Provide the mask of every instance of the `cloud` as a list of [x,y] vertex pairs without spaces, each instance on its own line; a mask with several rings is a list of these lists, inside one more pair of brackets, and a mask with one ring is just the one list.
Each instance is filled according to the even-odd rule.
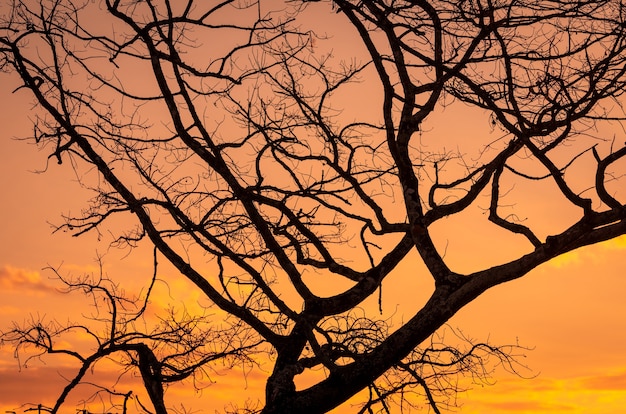
[[19,371],[15,366],[0,369],[0,388],[2,395],[2,405],[9,406],[14,409],[24,404],[42,404],[49,406],[61,392],[66,383],[62,376],[66,378],[71,377],[73,371],[66,368],[52,367],[42,367],[23,369]]
[[558,256],[548,262],[550,265],[557,268],[561,268],[569,266],[576,266],[580,265],[583,261],[580,251],[576,250]]
[[[47,407],[52,407],[64,388],[77,372],[77,368],[58,366],[34,366],[19,370],[15,367],[6,367],[0,370],[0,409],[22,411],[25,404],[41,404]],[[143,392],[143,388],[140,377],[132,374],[121,376],[117,367],[103,367],[102,364],[97,364],[94,371],[88,372],[81,385],[77,386],[69,395],[65,405],[67,411],[75,406],[80,407],[83,401],[88,401],[98,389],[86,383],[95,383],[109,386],[116,391],[125,393],[132,389],[134,395],[139,395],[142,400],[148,401]],[[92,404],[99,404],[97,400],[93,400]]]
[[539,401],[531,401],[516,401],[494,402],[488,402],[484,403],[484,406],[489,407],[489,412],[493,413],[496,412],[506,413],[513,412],[547,412],[566,411],[573,411],[577,408],[571,405],[561,404],[551,402]]
[[553,267],[558,268],[570,267],[570,268],[601,263],[605,262],[615,255],[626,249],[626,234],[613,239],[608,240],[604,242],[589,246],[586,246],[576,250],[565,253],[547,262]]
[[626,391],[626,371],[623,372],[601,375],[585,378],[581,380],[581,387],[590,390],[613,391]]
[[9,291],[18,291],[22,294],[39,294],[53,292],[57,292],[57,290],[50,284],[48,280],[42,278],[38,271],[33,271],[17,268],[10,266],[5,266],[0,268],[0,290],[4,292]]
[[18,315],[23,312],[22,311],[21,309],[15,306],[4,305],[0,306],[0,315],[6,316],[11,315]]
[[495,414],[506,414],[510,413],[525,414],[597,414],[623,412],[626,401],[626,368],[622,367],[618,370],[596,375],[564,377],[539,377],[532,379],[512,378],[499,378],[493,386],[480,389],[469,390],[464,396],[459,399],[462,405],[460,412],[470,414],[486,413]]
[[[23,412],[27,408],[41,404],[47,407],[52,407],[66,385],[76,372],[76,368],[46,365],[47,366],[33,366],[18,371],[16,366],[0,367],[0,413],[7,411]],[[258,378],[251,379],[249,372],[247,385],[241,372],[234,372],[219,378],[216,382],[206,381],[207,388],[196,389],[198,384],[191,380],[178,384],[171,384],[166,387],[165,402],[170,407],[182,406],[192,408],[201,408],[206,412],[222,411],[224,407],[232,403],[243,406],[247,400],[254,401],[262,399],[264,394],[263,382]],[[134,371],[120,376],[119,365],[104,362],[96,365],[95,370],[89,371],[84,381],[108,386],[117,392],[124,393],[133,390],[130,406],[135,404],[134,399],[138,398],[141,402],[150,406],[149,399],[146,394],[140,376]],[[88,385],[79,385],[69,396],[60,412],[76,412],[73,408],[82,409],[84,401],[91,412],[101,412],[109,407],[102,406],[109,403],[108,397],[101,393],[103,400],[90,398],[97,389]],[[142,411],[131,408],[130,412]]]
[[626,235],[622,235],[622,236],[612,239],[601,244],[605,247],[612,250],[622,250],[626,249]]

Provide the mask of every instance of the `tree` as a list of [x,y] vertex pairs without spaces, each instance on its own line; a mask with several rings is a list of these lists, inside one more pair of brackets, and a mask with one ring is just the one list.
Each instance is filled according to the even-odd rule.
[[[408,388],[422,388],[436,411],[438,393],[454,392],[436,381],[445,370],[480,366],[480,349],[509,362],[511,349],[478,344],[463,352],[446,346],[420,348],[460,309],[492,287],[524,276],[532,269],[569,251],[626,234],[626,209],[620,188],[626,148],[606,131],[624,121],[620,98],[625,86],[625,17],[621,3],[614,1],[408,1],[261,2],[229,1],[210,3],[108,0],[103,3],[17,0],[3,18],[0,40],[3,71],[19,76],[23,83],[14,93],[32,93],[38,108],[33,138],[55,160],[79,171],[96,170],[98,177],[83,179],[95,196],[81,217],[66,217],[60,228],[78,235],[100,231],[119,218],[133,217],[135,225],[117,233],[114,244],[133,246],[146,241],[234,322],[228,329],[246,329],[237,346],[211,352],[180,342],[198,358],[184,361],[190,374],[212,358],[266,351],[273,359],[273,370],[267,381],[263,413],[327,412],[368,387],[372,391],[364,411],[379,402],[386,411],[388,399]],[[403,275],[404,279],[428,277],[434,285],[429,299],[401,324],[391,325],[364,307],[389,283],[405,283],[393,273],[402,262],[419,259],[426,270]],[[483,268],[455,269],[446,257],[445,241],[464,230],[444,223],[478,219],[488,232],[472,239],[486,247],[503,236],[512,241],[510,256],[484,259]],[[168,333],[184,331],[184,320],[174,317],[173,328],[123,342],[114,328],[104,342],[126,348],[129,366],[142,367],[140,346],[162,368],[169,354],[152,352]],[[428,135],[429,121],[458,107],[484,118],[483,127],[448,146],[450,137]],[[564,221],[548,227],[526,213],[528,193],[517,189],[548,188],[558,193]],[[320,15],[341,25],[333,27],[354,44],[354,59],[338,59],[326,49],[333,40]],[[114,289],[97,281],[67,281],[68,286],[103,292],[112,310],[118,299]],[[322,367],[324,375],[308,388],[298,390],[293,379]],[[14,344],[29,342],[15,333],[29,331],[27,327],[4,334]],[[152,399],[155,411],[164,411],[162,394]],[[116,326],[116,316],[109,312],[109,326]],[[223,336],[202,335],[200,342]]]

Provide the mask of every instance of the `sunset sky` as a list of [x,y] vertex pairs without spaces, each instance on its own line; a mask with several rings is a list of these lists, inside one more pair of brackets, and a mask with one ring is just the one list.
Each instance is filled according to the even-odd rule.
[[[458,396],[459,412],[466,414],[482,413],[547,414],[601,414],[622,412],[626,402],[626,236],[605,243],[584,248],[547,263],[521,279],[489,291],[454,317],[448,324],[476,340],[497,344],[517,343],[529,348],[522,361],[529,369],[520,371],[522,378],[497,368],[492,385],[474,384]],[[16,79],[0,74],[0,332],[10,328],[13,321],[21,322],[43,314],[47,319],[63,321],[84,313],[85,303],[81,295],[63,296],[48,266],[74,274],[98,272],[96,257],[103,256],[107,272],[124,281],[126,290],[139,289],[152,273],[150,249],[132,254],[109,248],[107,241],[90,234],[77,238],[62,232],[52,234],[52,223],[59,223],[61,215],[81,210],[89,194],[77,184],[75,173],[68,164],[59,165],[53,160],[48,164],[47,153],[26,142],[13,139],[28,135],[32,129],[29,119],[30,97],[26,90],[10,93],[20,85]],[[33,360],[27,368],[20,367],[11,348],[0,344],[0,414],[10,410],[23,411],[25,403],[50,403],[63,387],[62,373],[71,371],[67,360]],[[265,366],[266,373],[258,371],[239,373],[216,372],[211,379],[215,383],[200,393],[187,389],[172,388],[165,401],[177,407],[192,407],[195,412],[212,413],[230,403],[240,404],[262,397],[264,378],[270,367]],[[193,309],[202,299],[182,281],[172,278],[170,286],[156,289],[162,307],[182,301]],[[421,295],[405,287],[385,286],[383,300],[385,311],[391,314],[396,306]],[[452,259],[459,267],[487,258],[475,255],[498,255],[507,249],[505,242],[481,247],[481,253],[465,250]],[[548,192],[527,194],[533,205],[550,206],[552,201]],[[472,223],[457,228],[461,240],[473,237]],[[543,221],[558,220],[559,210],[546,211]],[[335,412],[349,413],[354,411],[347,405]],[[173,271],[165,266],[161,270],[164,277]],[[103,367],[102,376],[115,376]],[[404,263],[408,272],[415,264]],[[616,128],[615,135],[625,134]]]

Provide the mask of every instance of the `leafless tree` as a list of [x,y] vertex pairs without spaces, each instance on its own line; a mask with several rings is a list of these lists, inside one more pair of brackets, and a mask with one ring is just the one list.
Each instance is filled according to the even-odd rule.
[[[37,105],[33,139],[49,151],[50,159],[74,167],[95,196],[82,216],[69,218],[58,228],[80,234],[100,231],[117,218],[133,218],[135,225],[118,234],[113,243],[132,246],[147,241],[217,307],[250,329],[249,344],[263,343],[273,360],[262,413],[327,412],[367,388],[371,395],[362,410],[389,410],[389,403],[410,404],[400,397],[406,388],[421,389],[434,411],[440,397],[454,393],[457,386],[445,383],[446,373],[482,372],[485,354],[507,364],[515,350],[476,343],[463,350],[444,345],[423,346],[457,311],[492,287],[521,277],[537,266],[569,251],[626,234],[622,172],[626,148],[616,137],[624,119],[620,98],[625,86],[626,15],[620,1],[390,0],[316,2],[274,1],[172,2],[165,0],[86,2],[15,1],[1,22],[0,49],[3,70],[22,79],[15,93],[31,92]],[[442,223],[477,219],[498,232],[473,235],[473,243],[484,247],[485,257],[504,234],[511,239],[514,256],[485,258],[483,269],[463,269],[451,262],[444,242],[464,232],[463,225],[445,227]],[[389,324],[367,306],[387,286],[416,279],[433,281],[431,297],[400,323]],[[484,118],[484,124],[472,123],[461,137],[439,137],[429,122],[458,107]],[[550,226],[525,211],[531,188],[551,188],[563,221]],[[329,49],[338,39],[324,20],[341,21],[336,36],[349,36],[354,58],[339,59]],[[298,390],[293,379],[321,368],[324,376],[312,386]],[[398,277],[394,269],[407,260],[421,260],[424,269]],[[140,350],[128,351],[130,364],[142,366]],[[152,350],[161,339],[158,335],[146,343],[149,360]],[[159,390],[153,402],[157,411],[164,409]],[[106,338],[111,345],[120,342],[115,331]]]
[[[87,374],[104,361],[113,362],[120,367],[120,376],[136,374],[141,379],[148,398],[155,413],[167,413],[164,397],[165,388],[168,384],[189,379],[192,387],[201,382],[195,380],[208,376],[212,362],[218,361],[223,366],[233,366],[237,364],[252,364],[255,351],[260,342],[254,342],[255,336],[248,334],[249,329],[239,321],[224,320],[218,326],[210,314],[191,314],[184,309],[168,309],[165,316],[154,322],[147,321],[145,315],[154,285],[157,281],[155,256],[155,272],[148,289],[142,297],[131,297],[101,270],[99,274],[70,278],[63,277],[56,269],[50,269],[64,285],[66,294],[77,292],[91,299],[93,312],[86,315],[84,321],[63,323],[53,320],[37,319],[21,324],[14,323],[13,327],[0,335],[0,341],[14,344],[16,357],[24,359],[19,363],[25,367],[33,360],[46,355],[64,355],[76,360],[78,368],[73,378],[68,379],[54,406],[46,410],[56,414],[79,384],[88,384],[95,388],[91,398],[101,400],[105,411],[118,410],[124,413],[128,412],[128,402],[135,401],[140,411],[151,412],[141,401],[141,394],[135,387],[121,393],[119,379],[113,384],[96,384],[87,380]],[[92,343],[87,350],[78,349],[72,344],[77,334],[89,338]]]

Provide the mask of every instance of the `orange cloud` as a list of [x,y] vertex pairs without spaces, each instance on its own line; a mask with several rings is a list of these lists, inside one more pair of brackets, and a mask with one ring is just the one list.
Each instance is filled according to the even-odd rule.
[[626,404],[626,369],[623,368],[617,372],[583,377],[541,377],[530,379],[525,379],[513,377],[497,378],[495,384],[491,386],[472,389],[463,394],[459,400],[462,406],[460,410],[465,414],[505,414],[509,413],[524,414],[599,414],[623,412],[623,408]]
[[3,408],[6,407],[7,410],[14,410],[24,404],[37,404],[41,403],[48,406],[52,403],[61,392],[66,383],[63,377],[67,378],[72,376],[72,372],[66,368],[52,367],[39,367],[24,369],[17,372],[17,367],[0,369],[0,398]]
[[46,280],[42,278],[39,272],[22,269],[9,266],[0,267],[0,288],[4,291],[19,291],[20,295],[27,294],[41,294],[58,291]]
[[[199,384],[190,379],[179,384],[171,384],[166,387],[165,402],[170,407],[184,407],[187,411],[202,408],[204,412],[223,411],[225,407],[235,407],[256,406],[263,399],[264,391],[263,385],[266,375],[256,370],[244,373],[237,366],[231,370],[225,368],[210,379]],[[0,412],[12,411],[21,412],[26,408],[39,404],[48,407],[52,406],[68,381],[75,374],[76,369],[55,365],[53,366],[34,366],[20,370],[15,366],[0,367]],[[140,378],[136,372],[131,372],[121,376],[116,364],[97,364],[94,372],[89,372],[84,381],[110,385],[119,393],[133,389],[133,398],[138,397],[142,403],[150,403],[145,393]],[[88,385],[80,385],[70,395],[61,412],[70,412],[74,407],[81,408],[85,400],[88,407],[97,412],[106,407],[98,407],[103,403],[90,398],[96,389]],[[130,412],[136,412],[131,408]]]
[[624,235],[608,241],[601,244],[603,247],[615,250],[615,249],[619,249],[621,250],[626,249],[626,235]]
[[561,268],[570,266],[572,268],[591,265],[590,264],[606,263],[607,255],[613,254],[618,251],[625,250],[626,248],[626,235],[597,244],[584,247],[567,253],[557,257],[548,262],[548,265],[557,268]]
[[[50,366],[33,366],[19,370],[15,367],[0,368],[0,410],[21,412],[26,407],[41,404],[46,407],[52,407],[64,388],[77,372],[77,368],[71,368],[55,365]],[[96,383],[109,386],[116,391],[125,393],[132,389],[134,396],[138,396],[142,402],[149,402],[148,398],[144,393],[140,377],[132,373],[121,376],[117,366],[106,366],[106,364],[97,364],[94,369],[88,372],[83,383],[75,388],[69,395],[64,405],[64,412],[72,411],[75,406],[78,410],[85,405],[98,412],[109,401],[106,394],[100,394],[104,399],[92,398],[98,389],[87,383]]]
[[626,391],[626,371],[618,373],[594,376],[580,380],[582,388],[589,390],[614,391]]
[[543,401],[535,401],[531,400],[529,401],[514,401],[498,402],[484,403],[484,406],[489,408],[488,412],[492,413],[497,412],[507,413],[510,412],[526,412],[530,413],[537,412],[572,411],[576,410],[574,406]]
[[11,315],[18,315],[21,313],[21,309],[15,306],[3,305],[1,306],[0,307],[0,315],[6,316]]

